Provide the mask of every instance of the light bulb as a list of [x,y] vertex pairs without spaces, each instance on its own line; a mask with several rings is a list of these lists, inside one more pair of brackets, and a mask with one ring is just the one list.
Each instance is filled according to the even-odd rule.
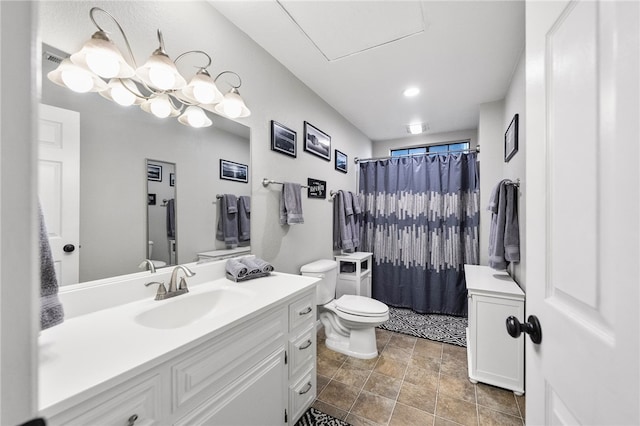
[[154,66],[149,69],[149,79],[154,86],[161,90],[168,90],[173,88],[175,84],[175,77],[172,71],[163,67]]
[[93,88],[93,79],[87,72],[80,69],[74,68],[64,70],[61,74],[61,78],[64,84],[70,89],[76,92],[81,93],[85,93],[89,91]]
[[171,106],[167,98],[162,96],[153,100],[150,105],[150,110],[156,117],[161,118],[165,118],[169,116],[171,112]]
[[201,127],[205,124],[206,118],[204,112],[199,108],[193,106],[189,106],[186,111],[187,116],[187,120],[190,126],[197,128]]
[[229,97],[225,97],[223,109],[225,114],[226,115],[231,118],[235,118],[239,117],[242,112],[242,108],[241,104],[237,99]]
[[193,95],[196,100],[200,103],[205,104],[209,104],[213,102],[215,98],[215,92],[213,89],[212,85],[204,83],[196,83],[193,88]]
[[105,78],[112,78],[119,74],[120,66],[117,57],[109,52],[94,51],[86,53],[86,63],[90,70],[98,75]]
[[113,85],[111,89],[111,96],[115,102],[123,106],[129,106],[133,104],[136,100],[136,96],[124,87],[122,83],[118,81],[118,82]]

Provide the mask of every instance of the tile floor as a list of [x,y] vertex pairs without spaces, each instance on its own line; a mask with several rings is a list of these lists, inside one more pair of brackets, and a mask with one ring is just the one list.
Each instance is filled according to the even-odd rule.
[[512,392],[487,385],[470,383],[467,376],[466,348],[441,343],[384,330],[376,329],[379,356],[371,360],[362,360],[340,354],[326,348],[323,329],[318,332],[317,386],[318,392],[313,407],[356,426],[388,425],[392,426],[429,425],[524,425],[525,409],[525,397],[515,397]]

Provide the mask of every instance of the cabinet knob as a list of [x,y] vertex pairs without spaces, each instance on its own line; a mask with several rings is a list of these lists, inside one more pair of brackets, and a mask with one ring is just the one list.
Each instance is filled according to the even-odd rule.
[[509,316],[506,320],[507,333],[514,338],[518,338],[521,334],[523,332],[530,335],[532,342],[536,344],[540,344],[542,337],[541,325],[538,319],[535,315],[530,315],[525,323],[521,323],[515,316]]
[[134,426],[134,424],[138,419],[138,415],[136,414],[132,414],[128,419],[128,421],[127,426]]

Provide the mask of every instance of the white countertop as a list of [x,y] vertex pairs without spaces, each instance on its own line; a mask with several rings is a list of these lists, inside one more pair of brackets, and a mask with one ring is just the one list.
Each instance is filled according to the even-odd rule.
[[510,276],[506,271],[498,271],[486,266],[464,264],[465,276],[467,290],[471,293],[480,293],[501,294],[506,296],[510,296],[518,298],[524,298],[524,293],[518,285]]
[[[293,298],[314,286],[318,279],[296,275],[274,273],[270,276],[238,283],[223,278],[191,286],[188,294],[161,301],[149,298],[71,318],[59,325],[41,332],[39,339],[39,408],[42,415],[51,416],[74,405],[78,402],[103,391],[116,382],[159,364],[244,320],[264,312],[279,302]],[[134,319],[138,314],[163,304],[198,295],[216,289],[224,289],[231,287],[245,291],[249,296],[232,309],[220,307],[225,312],[207,316],[184,327],[164,329],[155,329],[138,324]]]

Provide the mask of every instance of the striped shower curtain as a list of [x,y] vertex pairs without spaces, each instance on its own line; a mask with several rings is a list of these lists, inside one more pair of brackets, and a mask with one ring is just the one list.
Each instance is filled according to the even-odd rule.
[[373,297],[391,306],[409,308],[420,313],[436,313],[463,316],[467,316],[467,297],[463,264],[478,264],[479,216],[479,182],[476,153],[459,153],[402,157],[360,163],[359,192],[363,202],[360,251],[372,252],[374,259],[372,281]]

